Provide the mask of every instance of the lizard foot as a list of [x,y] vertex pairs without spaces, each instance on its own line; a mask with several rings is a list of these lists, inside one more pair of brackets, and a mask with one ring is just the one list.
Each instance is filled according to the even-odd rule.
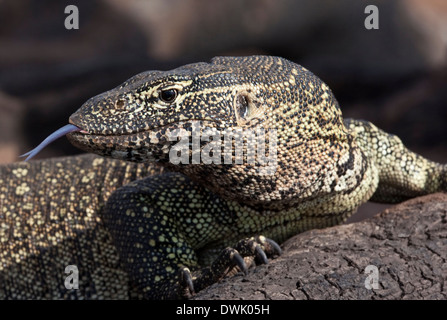
[[181,297],[190,298],[191,296],[212,284],[218,282],[226,276],[234,274],[241,271],[247,274],[248,269],[253,263],[260,264],[268,264],[268,258],[283,253],[280,247],[274,240],[260,236],[240,240],[234,247],[228,247],[224,249],[214,261],[211,266],[195,272],[191,272],[188,268],[184,267],[180,269],[179,280]]

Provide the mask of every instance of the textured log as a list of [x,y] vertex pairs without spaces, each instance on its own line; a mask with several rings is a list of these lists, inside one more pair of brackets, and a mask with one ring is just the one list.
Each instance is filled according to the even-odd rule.
[[[298,235],[288,240],[283,246],[284,252],[282,256],[273,260],[267,265],[257,266],[245,277],[240,274],[226,279],[197,294],[196,299],[447,299],[447,194],[435,194],[410,200],[390,208],[372,218],[356,223],[319,230],[312,230]],[[378,289],[366,289],[365,280],[372,274],[366,274],[365,269],[369,264],[378,268]]]

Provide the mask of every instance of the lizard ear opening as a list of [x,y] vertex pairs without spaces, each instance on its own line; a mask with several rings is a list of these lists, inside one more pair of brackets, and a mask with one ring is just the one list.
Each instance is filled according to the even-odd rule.
[[248,96],[247,96],[243,94],[238,94],[236,97],[235,105],[236,117],[241,120],[244,120],[248,117],[250,109],[249,100]]
[[259,103],[254,95],[247,91],[238,92],[235,97],[234,104],[234,108],[236,119],[239,124],[244,124],[248,122],[253,118],[259,115],[261,110]]

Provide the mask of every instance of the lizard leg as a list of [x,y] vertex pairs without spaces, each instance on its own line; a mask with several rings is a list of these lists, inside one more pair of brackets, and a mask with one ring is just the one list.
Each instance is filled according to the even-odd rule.
[[[135,181],[115,191],[108,200],[103,213],[103,218],[107,228],[111,233],[114,242],[131,280],[132,287],[136,287],[139,294],[148,299],[166,299],[184,296],[183,287],[179,285],[177,275],[180,268],[195,270],[199,268],[198,259],[194,248],[195,242],[191,243],[192,234],[188,234],[188,222],[192,222],[193,211],[184,206],[189,194],[182,185],[187,178],[177,174],[169,174],[154,176]],[[174,207],[177,213],[172,213]]]
[[[228,240],[247,237],[234,231],[235,216],[234,207],[204,188],[196,184],[183,175],[175,173],[167,173],[133,182],[115,191],[108,200],[103,212],[103,219],[111,234],[120,256],[128,272],[133,285],[146,298],[178,298],[187,297],[220,279],[232,269],[237,266],[243,270],[246,269],[244,258],[250,256],[257,260],[266,262],[266,257],[278,251],[279,246],[272,241],[263,237],[241,240],[232,248],[224,249]],[[223,249],[210,268],[200,262],[209,260],[210,253],[217,254]],[[207,250],[212,243],[214,251]],[[199,256],[205,253],[207,257],[203,259]]]
[[181,275],[184,288],[188,287],[189,291],[188,294],[193,294],[202,290],[208,286],[219,281],[228,275],[241,271],[247,274],[248,267],[254,263],[259,264],[268,264],[268,258],[282,253],[280,246],[273,240],[262,236],[258,236],[240,240],[234,247],[228,247],[222,250],[218,256],[209,267],[191,273],[189,270],[183,269]]

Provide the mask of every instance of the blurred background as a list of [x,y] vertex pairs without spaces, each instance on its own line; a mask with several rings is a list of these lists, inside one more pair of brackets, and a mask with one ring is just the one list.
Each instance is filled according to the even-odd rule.
[[[333,91],[342,108],[344,116],[369,120],[388,132],[399,135],[409,148],[433,160],[447,163],[447,0],[403,0],[383,1],[337,0],[122,0],[0,0],[0,163],[19,162],[18,155],[34,147],[53,131],[66,124],[69,116],[89,98],[116,86],[137,73],[152,69],[167,70],[186,63],[210,60],[215,55],[240,55],[263,54],[282,56],[306,67],[325,81]],[[80,152],[61,138],[39,154],[39,158],[74,154]],[[363,24],[367,16],[364,12],[366,5],[375,4],[379,10],[379,30],[367,30]],[[66,30],[63,24],[67,16],[64,12],[67,5],[76,5],[79,10],[79,30]]]

